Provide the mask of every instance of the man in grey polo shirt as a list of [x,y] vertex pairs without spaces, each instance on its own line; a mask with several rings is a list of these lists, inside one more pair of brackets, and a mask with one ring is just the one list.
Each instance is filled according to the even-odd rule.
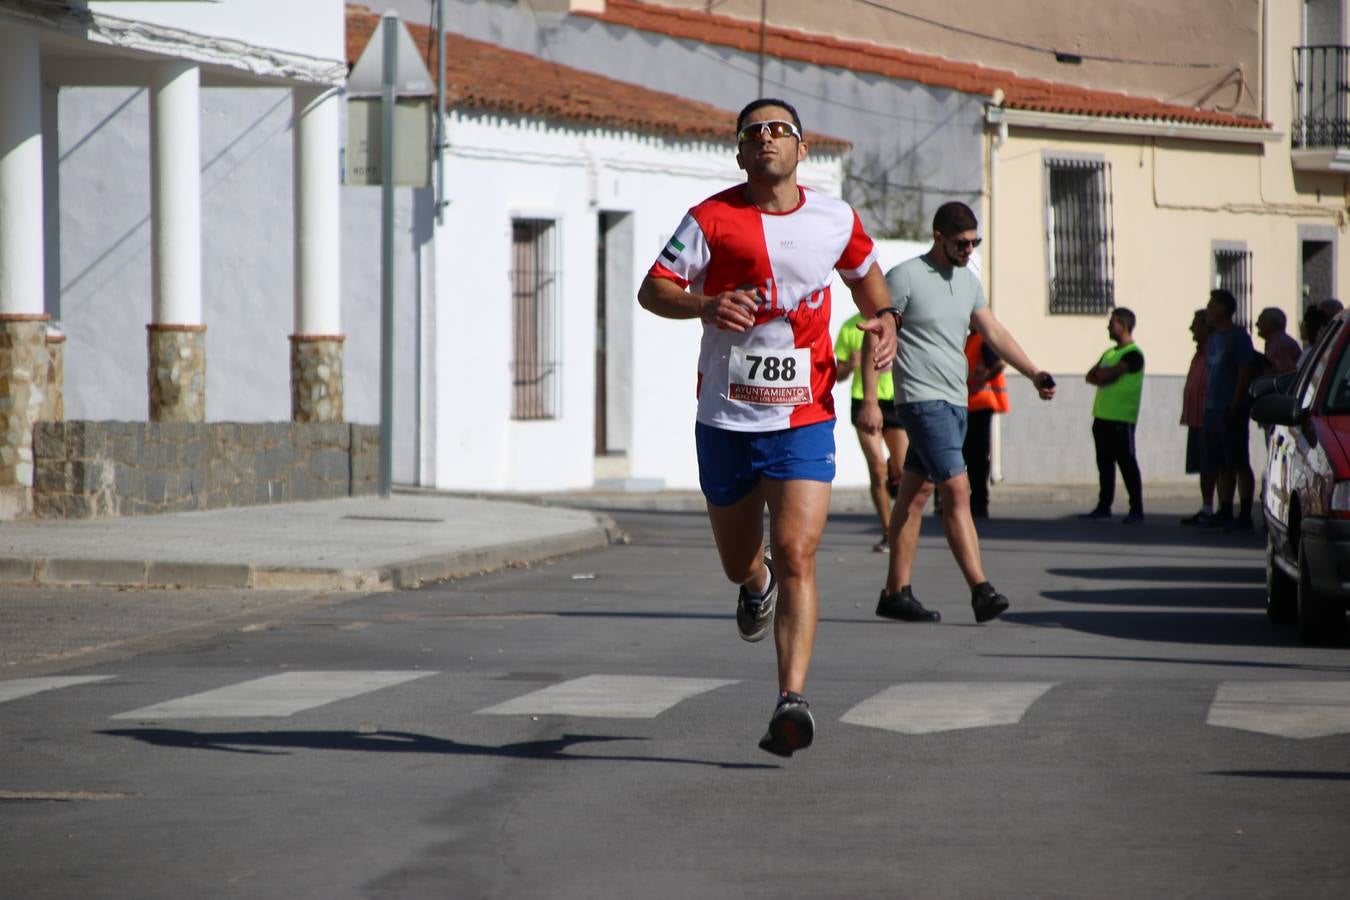
[[990,621],[1008,608],[1009,602],[985,577],[970,507],[970,488],[962,451],[967,425],[967,361],[963,349],[968,330],[978,331],[995,354],[1032,381],[1043,400],[1052,399],[1056,388],[1050,374],[1038,369],[1012,336],[990,312],[979,279],[966,268],[974,248],[980,244],[977,219],[966,203],[948,202],[939,208],[933,220],[933,245],[927,253],[891,269],[885,276],[899,321],[898,353],[894,367],[895,404],[911,440],[891,519],[888,579],[878,602],[877,615],[909,622],[937,622],[941,615],[922,606],[912,593],[911,578],[923,510],[936,485],[941,502],[945,534],[956,561],[971,589],[976,622]]

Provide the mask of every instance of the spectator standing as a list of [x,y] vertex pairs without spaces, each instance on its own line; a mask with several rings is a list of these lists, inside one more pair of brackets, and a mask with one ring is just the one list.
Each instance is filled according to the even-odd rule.
[[1005,364],[987,344],[981,334],[973,330],[966,339],[965,354],[968,364],[968,425],[963,450],[971,492],[970,506],[972,518],[987,518],[989,514],[989,498],[991,467],[991,437],[993,415],[1010,411],[1005,373]]
[[834,346],[839,382],[851,376],[851,418],[868,468],[870,497],[881,524],[881,538],[873,547],[874,552],[888,552],[887,529],[890,511],[890,499],[894,496],[908,442],[894,405],[893,377],[890,369],[878,373],[872,365],[860,365],[867,333],[857,327],[865,320],[860,312],[851,317],[842,325]]
[[1144,356],[1132,337],[1137,318],[1129,308],[1117,307],[1108,317],[1108,333],[1114,343],[1086,374],[1085,381],[1097,386],[1093,409],[1092,431],[1099,477],[1099,495],[1096,507],[1082,517],[1088,519],[1105,519],[1110,517],[1115,491],[1116,469],[1119,468],[1127,492],[1129,507],[1124,524],[1135,524],[1143,521],[1142,484],[1135,451],[1135,431],[1139,413],[1143,381]]
[[970,487],[962,451],[967,423],[967,363],[962,351],[967,332],[977,330],[998,355],[1033,382],[1041,399],[1051,400],[1056,392],[1053,377],[1038,368],[989,309],[979,280],[967,267],[974,249],[982,242],[974,212],[965,204],[954,200],[939,207],[933,219],[933,244],[927,253],[891,269],[884,277],[901,324],[895,370],[896,401],[910,441],[891,521],[891,550],[886,583],[877,602],[876,615],[908,622],[937,622],[941,614],[923,607],[912,591],[911,578],[917,550],[922,512],[935,487],[943,499],[943,522],[948,545],[971,591],[971,605],[976,623],[991,621],[1009,608],[1009,600],[984,577],[978,538],[970,512]]
[[1279,374],[1293,371],[1297,368],[1302,351],[1298,341],[1286,333],[1287,319],[1283,311],[1274,307],[1266,307],[1258,316],[1255,324],[1257,332],[1264,342],[1264,354],[1269,366],[1268,373]]
[[[1207,376],[1205,422],[1205,453],[1209,464],[1215,472],[1219,511],[1210,525],[1228,530],[1252,530],[1252,509],[1254,481],[1248,454],[1248,386],[1259,366],[1251,340],[1245,330],[1236,326],[1233,320],[1237,307],[1235,295],[1225,289],[1211,290],[1205,314],[1212,331],[1206,343]],[[1240,505],[1238,516],[1234,517],[1233,506],[1235,489]]]
[[1215,483],[1214,473],[1204,453],[1204,426],[1207,371],[1205,348],[1210,332],[1205,310],[1200,308],[1194,312],[1189,330],[1196,345],[1183,388],[1182,409],[1180,424],[1187,427],[1187,440],[1185,454],[1185,473],[1198,474],[1202,504],[1198,512],[1180,520],[1183,525],[1207,525],[1214,519],[1213,498]]

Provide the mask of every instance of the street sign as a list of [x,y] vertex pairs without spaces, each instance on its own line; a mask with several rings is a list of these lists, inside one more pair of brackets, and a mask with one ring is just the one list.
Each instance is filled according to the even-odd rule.
[[343,179],[346,185],[383,185],[382,161],[383,125],[382,98],[385,88],[386,27],[396,28],[392,55],[394,59],[393,87],[396,100],[393,115],[393,185],[423,187],[431,185],[431,165],[433,149],[432,115],[434,82],[408,29],[396,16],[383,16],[347,80],[347,138]]
[[[428,98],[400,98],[396,102],[394,112],[394,154],[393,181],[396,186],[427,187],[431,183],[432,144],[432,100]],[[382,111],[380,98],[348,98],[347,105],[347,138],[343,179],[345,184],[356,186],[381,186]]]

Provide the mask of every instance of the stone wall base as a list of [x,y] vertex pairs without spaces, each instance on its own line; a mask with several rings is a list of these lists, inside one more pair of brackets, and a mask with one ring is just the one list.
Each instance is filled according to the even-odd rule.
[[156,423],[76,420],[35,425],[33,443],[36,465],[31,510],[39,518],[83,519],[223,508],[374,494],[377,487],[379,436],[376,426],[302,423]]
[[149,366],[147,375],[149,394],[149,419],[153,422],[177,422],[200,423],[205,421],[206,384],[205,325],[175,325],[154,323],[147,325]]
[[45,339],[48,361],[47,387],[40,416],[41,421],[60,421],[64,419],[64,356],[65,336],[48,332]]
[[32,443],[32,430],[44,407],[49,366],[45,335],[48,317],[44,314],[0,314],[0,487],[18,487],[26,489],[33,484],[34,466]]
[[291,335],[291,417],[293,422],[342,422],[344,415],[343,358],[343,336]]

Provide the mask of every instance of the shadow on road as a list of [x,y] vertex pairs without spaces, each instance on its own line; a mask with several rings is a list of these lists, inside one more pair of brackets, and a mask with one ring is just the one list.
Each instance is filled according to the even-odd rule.
[[1046,570],[1047,574],[1065,577],[1115,581],[1172,582],[1190,582],[1264,585],[1265,573],[1263,565],[1248,566],[1214,565],[1197,566],[1193,565],[1161,566],[1148,566],[1085,568],[1051,568]]
[[[1042,612],[1008,612],[1001,619],[1024,625],[1052,628],[1064,628],[1105,637],[1136,641],[1245,646],[1300,646],[1293,630],[1274,627],[1261,611],[1235,612],[1208,610],[1201,612],[1160,609],[1115,611],[1069,610]],[[1161,602],[1151,601],[1145,604],[1152,607],[1167,605]]]
[[1233,777],[1296,780],[1350,781],[1350,772],[1320,771],[1262,770],[1230,770],[1210,772],[1206,774]]
[[1051,600],[1081,604],[1117,607],[1161,607],[1260,610],[1264,610],[1265,596],[1264,587],[1254,588],[1215,587],[1211,588],[1193,587],[1184,588],[1136,586],[1098,590],[1080,590],[1044,591],[1040,595]]
[[296,750],[327,750],[365,752],[438,754],[548,761],[583,761],[592,760],[684,764],[739,770],[776,769],[778,765],[749,763],[730,763],[671,757],[620,755],[587,755],[567,752],[574,746],[646,739],[621,736],[564,734],[558,738],[512,743],[499,746],[472,744],[415,733],[386,731],[367,733],[352,731],[277,731],[199,732],[178,729],[140,728],[106,730],[97,733],[109,736],[129,738],[155,746],[261,755],[287,755]]

